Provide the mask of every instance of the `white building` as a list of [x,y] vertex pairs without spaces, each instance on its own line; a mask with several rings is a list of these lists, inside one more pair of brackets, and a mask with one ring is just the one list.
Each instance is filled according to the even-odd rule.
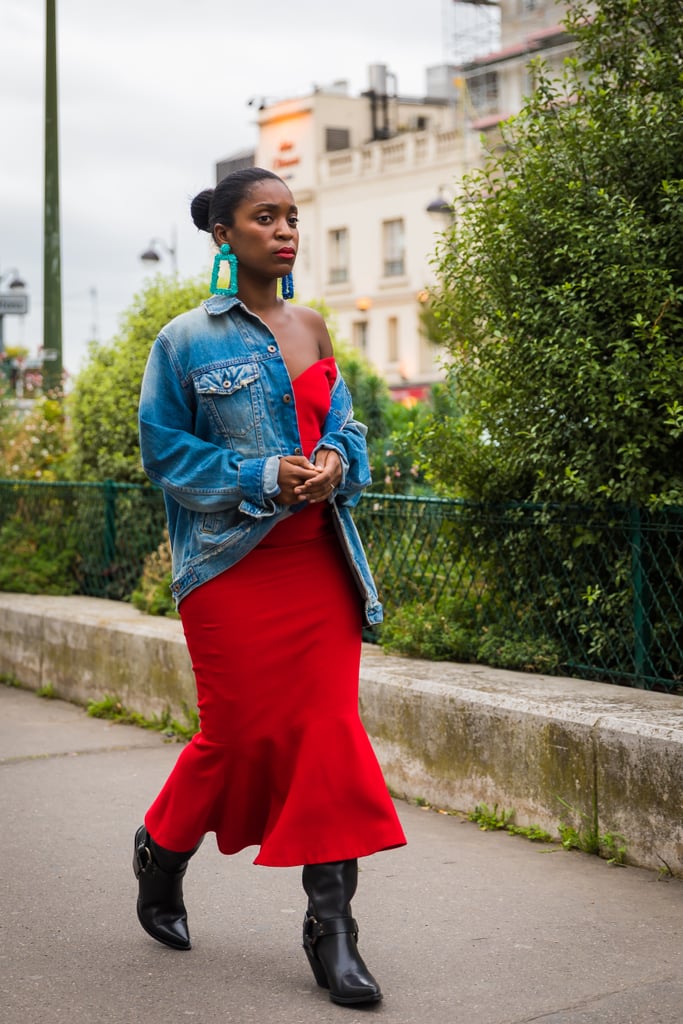
[[423,334],[419,313],[429,286],[434,283],[433,259],[437,238],[448,222],[447,200],[453,196],[459,176],[481,160],[480,134],[519,108],[527,85],[526,66],[530,54],[546,48],[546,41],[558,55],[571,44],[557,27],[558,8],[553,0],[502,0],[502,49],[466,64],[437,66],[426,70],[426,95],[418,100],[396,95],[395,78],[382,64],[369,68],[369,89],[358,97],[351,97],[344,81],[302,97],[262,106],[257,115],[259,135],[255,152],[236,154],[217,165],[218,180],[235,167],[255,165],[273,170],[289,183],[300,211],[300,248],[295,270],[296,298],[301,301],[323,300],[332,311],[340,337],[362,350],[396,395],[421,394],[440,374],[440,353]]
[[574,50],[574,43],[560,23],[565,5],[554,0],[499,0],[501,37],[499,48],[461,65],[458,71],[466,87],[466,102],[471,128],[476,131],[484,131],[504,120],[520,110],[525,96],[530,95],[535,87],[529,64],[533,57],[542,57],[549,66],[551,73],[560,74],[564,59]]

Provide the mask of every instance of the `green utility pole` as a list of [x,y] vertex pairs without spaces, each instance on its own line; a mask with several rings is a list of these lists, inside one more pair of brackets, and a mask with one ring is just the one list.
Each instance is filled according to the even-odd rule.
[[59,164],[56,23],[55,0],[46,0],[45,122],[44,238],[44,302],[43,335],[44,359],[43,370],[45,390],[62,390],[62,324],[61,257],[59,202]]

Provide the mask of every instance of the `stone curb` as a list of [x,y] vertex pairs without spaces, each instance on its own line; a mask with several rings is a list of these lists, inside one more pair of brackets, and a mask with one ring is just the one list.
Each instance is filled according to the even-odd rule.
[[[518,826],[538,825],[557,837],[560,820],[584,832],[597,822],[599,833],[624,836],[628,863],[682,874],[683,862],[683,702],[679,697],[566,678],[537,676],[472,665],[419,661],[387,656],[373,645],[364,645],[361,669],[360,711],[392,791],[410,800],[422,799],[444,809],[468,811],[480,803],[514,811]],[[168,710],[182,722],[185,709],[195,707],[193,676],[180,621],[146,616],[124,603],[76,596],[58,597],[0,593],[0,672],[34,691],[50,684],[58,697],[83,704],[110,696],[148,717]]]

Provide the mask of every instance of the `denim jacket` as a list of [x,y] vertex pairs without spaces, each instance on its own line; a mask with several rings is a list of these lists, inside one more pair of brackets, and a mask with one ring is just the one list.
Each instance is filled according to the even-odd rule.
[[[214,296],[195,309],[180,315],[164,327],[152,347],[143,379],[139,413],[141,456],[146,475],[163,489],[173,556],[172,590],[177,604],[195,588],[229,568],[257,545],[278,521],[297,512],[275,502],[280,456],[302,453],[291,379],[272,332],[235,297]],[[339,372],[331,390],[331,406],[317,448],[333,449],[341,456],[342,479],[331,500],[336,531],[363,599],[366,623],[375,624],[382,620],[382,607],[350,509],[371,481],[365,439],[367,428],[354,419],[350,393]]]

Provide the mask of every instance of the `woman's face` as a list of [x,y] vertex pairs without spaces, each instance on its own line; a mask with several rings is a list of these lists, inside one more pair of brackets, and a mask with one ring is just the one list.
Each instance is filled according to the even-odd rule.
[[265,179],[254,184],[249,193],[236,209],[232,228],[219,224],[215,227],[214,235],[218,245],[228,242],[238,259],[240,270],[251,270],[257,275],[269,278],[282,277],[291,271],[296,255],[299,241],[298,222],[298,212],[291,193],[284,183],[275,179]]

